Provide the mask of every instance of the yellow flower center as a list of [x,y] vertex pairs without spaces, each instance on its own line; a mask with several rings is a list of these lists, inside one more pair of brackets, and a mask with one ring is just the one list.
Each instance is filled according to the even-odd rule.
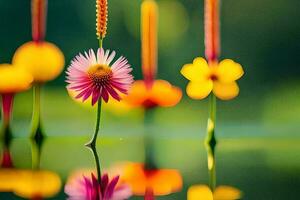
[[87,73],[89,77],[93,82],[95,85],[99,87],[100,86],[107,85],[111,79],[112,77],[112,71],[110,67],[106,65],[98,64],[91,66]]
[[215,64],[214,64],[210,66],[210,71],[208,75],[208,79],[213,81],[217,81],[219,78],[218,70],[218,66]]
[[209,79],[213,81],[217,81],[218,80],[218,76],[215,74],[210,74]]

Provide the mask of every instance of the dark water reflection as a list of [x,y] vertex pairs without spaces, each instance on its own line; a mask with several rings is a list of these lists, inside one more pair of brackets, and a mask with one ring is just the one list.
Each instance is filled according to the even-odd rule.
[[[248,139],[221,139],[217,151],[217,185],[228,185],[236,187],[243,191],[244,199],[294,199],[300,195],[300,163],[299,156],[300,148],[298,139],[272,139],[267,142],[263,139]],[[89,150],[83,144],[89,139],[85,137],[62,137],[58,138],[47,138],[44,142],[39,155],[37,152],[36,146],[32,146],[32,142],[27,139],[14,139],[8,146],[2,143],[1,148],[1,158],[2,166],[0,174],[0,195],[0,199],[22,199],[19,194],[5,193],[5,186],[10,184],[9,172],[4,172],[9,168],[11,174],[15,170],[19,170],[16,174],[22,172],[30,173],[32,169],[36,169],[40,168],[45,174],[33,175],[38,179],[35,184],[43,185],[43,181],[48,180],[47,184],[48,188],[52,185],[59,187],[58,191],[52,190],[53,194],[46,194],[53,197],[46,199],[66,199],[64,192],[64,185],[72,173],[77,170],[84,169],[94,169],[94,159]],[[171,168],[178,169],[183,177],[184,185],[180,192],[157,198],[158,199],[181,200],[186,199],[187,188],[195,184],[208,184],[208,179],[206,154],[203,142],[195,138],[186,139],[178,138],[172,138],[164,139],[154,138],[152,146],[155,163],[158,168]],[[100,152],[100,158],[104,171],[109,170],[118,163],[125,161],[138,162],[144,162],[144,150],[143,139],[138,137],[130,137],[121,139],[117,137],[103,137],[103,139],[98,141],[98,152]],[[143,199],[140,197],[133,197],[130,199]],[[60,181],[56,183],[56,174]],[[38,160],[40,154],[40,161]]]

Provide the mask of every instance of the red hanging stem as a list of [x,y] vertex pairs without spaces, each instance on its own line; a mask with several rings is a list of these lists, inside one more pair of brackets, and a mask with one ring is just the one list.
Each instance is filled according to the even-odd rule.
[[205,53],[206,57],[209,62],[213,62],[218,61],[219,56],[220,52],[220,46],[219,19],[219,0],[205,0],[205,23],[204,21],[205,27]]
[[10,94],[2,94],[2,113],[4,126],[8,126],[10,121],[11,115],[13,104],[13,102],[14,94],[8,93]]
[[47,0],[32,0],[31,2],[31,6],[32,24],[32,35],[33,41],[38,42],[40,42],[44,40],[46,31],[46,26],[47,8]]

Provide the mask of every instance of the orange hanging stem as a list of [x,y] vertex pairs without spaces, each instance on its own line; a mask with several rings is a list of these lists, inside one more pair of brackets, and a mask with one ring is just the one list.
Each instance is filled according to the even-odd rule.
[[106,36],[107,30],[108,12],[108,1],[106,0],[96,0],[96,34],[98,38],[98,39],[102,39]]
[[205,0],[205,47],[205,51],[206,57],[209,62],[212,62],[217,61],[220,53],[220,43],[219,22],[219,0]]
[[157,31],[158,11],[158,7],[155,1],[151,0],[147,0],[142,3],[141,12],[141,29],[142,51],[142,69],[145,82],[147,86],[151,86],[155,78],[157,70]]
[[32,35],[33,41],[38,42],[43,41],[45,37],[46,30],[46,26],[47,8],[47,0],[32,0],[31,3],[32,24]]

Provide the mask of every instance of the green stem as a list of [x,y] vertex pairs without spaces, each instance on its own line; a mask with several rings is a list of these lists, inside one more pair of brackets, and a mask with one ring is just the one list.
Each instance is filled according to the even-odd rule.
[[89,143],[86,144],[86,146],[96,146],[96,142],[98,135],[100,127],[101,112],[101,108],[102,102],[101,98],[99,98],[97,106],[97,115],[96,124],[95,131],[92,138]]
[[100,37],[99,40],[99,48],[102,48],[103,46],[103,38]]
[[37,84],[33,87],[33,110],[31,126],[31,138],[35,138],[37,134],[41,134],[42,136],[40,121],[40,106],[41,99],[40,101],[41,93],[41,85]]
[[207,151],[208,162],[209,180],[209,185],[212,191],[214,191],[216,186],[216,167],[215,152],[215,148],[217,144],[216,137],[215,137],[216,117],[216,97],[212,94],[211,96],[210,94],[209,111],[209,115],[207,129],[207,134],[205,142],[205,144]]

